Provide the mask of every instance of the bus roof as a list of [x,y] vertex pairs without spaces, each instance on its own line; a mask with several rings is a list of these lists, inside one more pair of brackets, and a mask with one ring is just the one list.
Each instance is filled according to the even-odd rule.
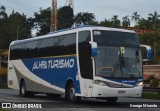
[[34,40],[37,40],[51,37],[56,36],[62,35],[65,34],[73,33],[78,31],[89,30],[104,30],[113,31],[122,32],[135,33],[135,31],[123,29],[114,28],[99,26],[87,25],[83,25],[85,26],[82,26],[71,28],[60,30],[53,32],[51,32],[46,35],[44,35],[37,37],[26,39],[20,40],[12,41],[10,45],[22,43]]

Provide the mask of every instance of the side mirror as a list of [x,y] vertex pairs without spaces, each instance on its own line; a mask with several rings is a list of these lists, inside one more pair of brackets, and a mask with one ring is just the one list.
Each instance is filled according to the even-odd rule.
[[152,51],[150,46],[146,45],[141,45],[142,48],[143,46],[146,50],[146,55],[147,59],[143,59],[143,61],[147,61],[151,60],[152,56]]
[[97,57],[97,43],[95,42],[90,41],[89,43],[91,44],[92,57],[94,58]]

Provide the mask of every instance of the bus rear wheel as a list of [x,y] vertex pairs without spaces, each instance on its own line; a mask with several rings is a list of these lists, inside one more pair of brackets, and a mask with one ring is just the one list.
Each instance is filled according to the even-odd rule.
[[25,86],[25,81],[21,81],[20,86],[19,95],[23,97],[26,97],[27,96],[26,85]]
[[75,96],[75,87],[73,83],[71,83],[67,86],[66,93],[66,99],[71,102],[79,102],[81,99],[81,97],[79,97]]
[[107,103],[111,104],[115,104],[118,98],[119,97],[107,97],[106,99]]

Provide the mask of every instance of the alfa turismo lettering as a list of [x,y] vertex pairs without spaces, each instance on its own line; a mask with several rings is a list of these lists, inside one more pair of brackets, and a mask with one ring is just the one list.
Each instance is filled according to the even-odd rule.
[[74,59],[60,59],[58,60],[50,60],[44,61],[46,60],[40,61],[35,61],[33,64],[32,71],[35,70],[42,69],[46,69],[61,68],[73,68],[74,66]]

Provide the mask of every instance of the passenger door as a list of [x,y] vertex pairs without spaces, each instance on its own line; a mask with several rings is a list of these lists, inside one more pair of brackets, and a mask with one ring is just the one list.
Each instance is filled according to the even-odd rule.
[[89,41],[91,41],[91,36],[90,31],[81,31],[80,33],[79,31],[78,38],[78,43],[79,59],[79,68],[80,66],[79,70],[80,76],[81,81],[80,79],[81,92],[82,96],[89,97],[91,97],[92,90],[93,76],[93,69],[92,65],[91,52],[91,44],[90,46]]

